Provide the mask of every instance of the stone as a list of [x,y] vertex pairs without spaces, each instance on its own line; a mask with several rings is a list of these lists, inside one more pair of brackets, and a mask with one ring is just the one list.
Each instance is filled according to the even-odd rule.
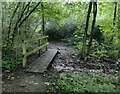
[[45,85],[50,85],[50,83],[49,82],[45,82]]
[[77,60],[77,63],[80,63],[80,60]]
[[40,83],[35,82],[37,83],[34,83],[34,85],[38,85]]
[[20,87],[25,87],[27,85],[20,83],[22,84],[19,84]]
[[64,50],[68,51],[68,49],[66,47]]
[[58,54],[60,54],[60,51],[57,51]]
[[60,50],[60,48],[57,48],[57,50]]
[[74,62],[71,58],[69,62],[72,63]]

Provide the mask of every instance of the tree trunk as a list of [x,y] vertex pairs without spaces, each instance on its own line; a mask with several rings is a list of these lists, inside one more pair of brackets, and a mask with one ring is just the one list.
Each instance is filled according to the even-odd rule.
[[[2,50],[1,47],[2,47],[2,28],[3,28],[3,25],[2,25],[3,24],[3,20],[2,20],[2,3],[0,2],[0,60],[1,60],[1,55],[2,55],[1,51]],[[0,64],[1,65],[1,64]],[[1,67],[1,66],[0,66]]]
[[115,29],[116,18],[117,10],[117,2],[114,2],[115,6],[114,9],[114,13],[113,22],[113,26],[112,30],[113,28],[112,33],[113,33],[111,37],[110,43],[112,44],[113,42]]
[[11,35],[11,39],[10,37],[11,42],[10,40],[11,44],[12,44],[14,40],[16,30],[23,24],[23,22],[27,21],[25,20],[29,18],[29,17],[39,5],[41,2],[38,2],[35,7],[31,10],[27,16],[15,27]]
[[114,27],[115,25],[116,18],[117,8],[117,2],[115,2],[114,14],[113,23]]
[[3,23],[4,25],[4,7],[3,9],[4,4],[2,3],[1,7],[2,13],[2,17],[1,15],[2,19],[2,34],[3,32],[4,28],[3,30],[4,26]]
[[23,10],[20,16],[15,25],[14,29],[15,31],[18,27],[19,22],[21,21],[22,17],[24,17],[24,14],[27,8],[30,4],[30,2],[28,2],[28,3]]
[[21,2],[19,2],[16,7],[10,19],[9,27],[8,34],[8,38],[9,40],[9,36],[11,29],[12,22],[15,15],[19,7],[20,3]]
[[81,59],[84,59],[86,56],[86,40],[87,34],[89,23],[90,14],[92,9],[92,2],[90,2],[89,5],[87,17],[86,21],[86,25],[83,39],[82,54]]
[[87,56],[88,56],[91,49],[93,37],[94,29],[96,20],[97,12],[97,2],[93,2],[93,18],[91,31],[89,44],[88,45]]
[[[118,40],[119,44],[118,42],[119,46],[119,50],[118,48],[119,54],[120,52],[120,3],[118,3],[118,21],[117,26],[118,30],[117,34],[118,32]],[[118,65],[119,71],[118,73],[119,73],[118,76],[119,74],[119,76],[118,80],[120,84],[120,63],[119,61],[119,67]],[[120,59],[120,54],[119,56]]]
[[[119,36],[120,34],[120,1],[118,4],[118,20],[117,25]],[[119,37],[119,39],[120,39],[120,38]]]
[[10,37],[11,30],[13,19],[20,5],[20,2],[19,2],[16,7],[14,11],[13,12],[12,17],[11,15],[9,26],[8,33],[7,38],[8,36],[7,44],[8,46],[10,41],[10,39],[9,41]]
[[[10,42],[12,42],[11,38],[12,34],[13,33],[15,28],[16,28],[18,24],[21,20],[25,11],[29,5],[30,3],[29,1],[28,3],[23,10],[20,16],[16,22],[15,25],[14,29],[11,31],[11,28],[12,21],[9,26],[11,26],[9,28],[8,35],[8,40],[7,44],[11,45],[12,43]],[[15,15],[16,12],[14,10],[13,14]],[[16,8],[15,10],[17,11]],[[18,7],[17,8],[18,10]],[[12,19],[13,19],[13,18],[12,17]]]
[[[3,65],[2,60],[2,21],[1,23],[2,19],[2,2],[0,2],[0,72],[2,75],[2,63]],[[1,87],[0,92],[1,94],[2,92],[2,84],[0,84],[0,89]],[[0,81],[2,81],[2,77],[0,77]]]
[[42,1],[41,5],[42,9],[42,30],[44,36],[44,28],[45,30],[44,23],[44,6]]

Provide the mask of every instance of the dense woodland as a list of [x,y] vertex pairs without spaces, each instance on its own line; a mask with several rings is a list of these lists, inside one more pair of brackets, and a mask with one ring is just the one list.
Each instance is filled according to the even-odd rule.
[[[2,2],[2,42],[3,40],[2,47],[2,65],[3,73],[9,72],[10,73],[17,70],[22,69],[23,55],[23,50],[22,48],[24,39],[33,39],[39,36],[48,36],[48,42],[52,41],[63,42],[74,49],[75,53],[77,54],[76,58],[81,61],[88,61],[92,59],[95,63],[98,60],[102,61],[106,61],[111,64],[115,64],[117,66],[113,69],[117,71],[116,76],[112,75],[112,77],[107,77],[100,74],[92,75],[92,73],[87,73],[87,74],[79,72],[62,73],[57,79],[56,85],[58,86],[57,89],[62,92],[114,92],[119,91],[120,87],[119,71],[120,67],[120,2]],[[28,50],[35,48],[34,42],[27,44]]]

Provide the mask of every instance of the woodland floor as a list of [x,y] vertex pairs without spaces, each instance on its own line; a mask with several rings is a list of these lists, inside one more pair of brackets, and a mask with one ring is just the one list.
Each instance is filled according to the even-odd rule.
[[3,73],[3,82],[2,87],[3,92],[48,92],[52,90],[51,85],[51,84],[55,83],[54,80],[60,73],[68,71],[82,71],[95,72],[99,72],[108,74],[112,75],[116,75],[117,71],[116,71],[113,69],[117,66],[116,65],[107,61],[103,61],[95,59],[89,59],[86,61],[84,61],[77,59],[75,52],[72,48],[64,43],[60,42],[50,42],[49,48],[54,49],[52,48],[56,48],[59,52],[56,56],[53,61],[48,68],[48,72],[47,70],[44,74],[32,73],[26,73],[22,70],[24,69],[19,69],[11,73]]

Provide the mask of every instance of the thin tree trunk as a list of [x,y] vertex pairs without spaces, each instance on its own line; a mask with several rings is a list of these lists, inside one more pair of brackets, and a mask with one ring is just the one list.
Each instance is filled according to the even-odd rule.
[[[118,32],[117,31],[118,35],[117,38],[118,36],[118,41],[119,43],[117,44],[120,44],[120,2],[118,2],[118,20],[117,24]],[[117,83],[120,83],[120,61],[118,65],[119,70],[118,75],[119,76],[118,80],[119,82]],[[119,52],[120,53],[120,46],[118,50]],[[120,59],[120,54],[119,56]]]
[[[44,5],[42,1],[41,3],[42,15],[42,33],[44,36]],[[41,44],[41,40],[39,38],[38,42],[38,46],[39,48]],[[41,53],[41,49],[39,49],[39,57]]]
[[19,26],[20,27],[24,21],[27,21],[25,20],[29,18],[29,17],[39,5],[41,2],[39,2],[29,13],[21,22],[18,26],[18,27],[14,28],[14,32]]
[[114,14],[113,23],[114,27],[115,25],[116,18],[117,8],[117,2],[115,2]]
[[[118,33],[117,31],[118,43],[119,45],[120,46],[120,6],[120,2],[118,2],[118,18],[117,25],[118,31],[117,29]],[[118,48],[120,54],[120,47],[119,46],[119,49]],[[119,54],[119,58],[120,58],[120,56]],[[120,66],[119,65],[119,67],[120,67]]]
[[118,4],[118,19],[117,26],[119,33],[120,31],[120,1]]
[[111,45],[113,42],[115,29],[114,29],[116,21],[117,8],[117,2],[114,2],[115,6],[114,8],[114,12],[113,23],[112,33],[113,33],[111,37],[110,41]]
[[44,6],[42,1],[41,5],[42,9],[42,30],[44,36],[44,28],[45,30],[44,23]]
[[81,59],[84,59],[86,56],[86,40],[87,34],[89,23],[90,14],[92,9],[92,2],[90,2],[88,10],[87,18],[86,21],[86,25],[83,39],[82,54]]
[[[2,14],[3,14],[2,11],[2,2],[0,2],[0,62],[1,60],[2,51],[1,53],[2,48],[1,50],[2,44],[2,30],[3,26],[2,23],[3,25]],[[0,66],[1,68],[1,63]]]
[[97,12],[97,2],[93,2],[93,18],[91,31],[89,44],[88,45],[87,56],[88,56],[91,49],[93,37],[94,29],[96,20]]
[[39,5],[41,2],[38,2],[36,5],[29,13],[20,23],[19,25],[15,27],[12,34],[10,35],[13,37],[10,38],[11,42],[11,45],[13,43],[15,35],[15,31],[23,24],[23,22],[27,21],[25,20],[29,18],[29,17]]
[[3,2],[1,8],[2,6],[1,10],[2,8],[2,34],[3,32],[4,28],[3,30],[4,26],[3,28],[4,24],[3,26],[4,22],[4,8],[3,7],[4,6]]
[[[16,23],[14,28],[15,28],[16,28],[18,24],[23,16],[24,13],[28,6],[29,6],[30,2],[28,2],[28,3],[23,10],[21,14]],[[7,44],[11,43],[11,38],[12,34],[14,31],[13,32],[14,29],[12,31],[9,29],[8,36],[8,40]]]
[[14,11],[13,12],[12,16],[11,16],[9,25],[8,36],[8,40],[9,38],[9,34],[10,36],[12,22],[15,15],[19,7],[20,3],[21,2],[19,2],[16,7]]
[[[2,63],[3,65],[2,60],[2,21],[1,23],[2,17],[2,2],[0,2],[0,74],[2,74]],[[2,84],[0,84],[0,89],[1,87],[0,92],[1,94],[2,92]],[[2,75],[0,78],[0,81],[2,81]]]
[[31,4],[30,3],[29,1],[28,3],[23,10],[21,14],[21,15],[17,21],[15,25],[14,30],[16,29],[23,16],[25,11],[26,11],[27,7]]

